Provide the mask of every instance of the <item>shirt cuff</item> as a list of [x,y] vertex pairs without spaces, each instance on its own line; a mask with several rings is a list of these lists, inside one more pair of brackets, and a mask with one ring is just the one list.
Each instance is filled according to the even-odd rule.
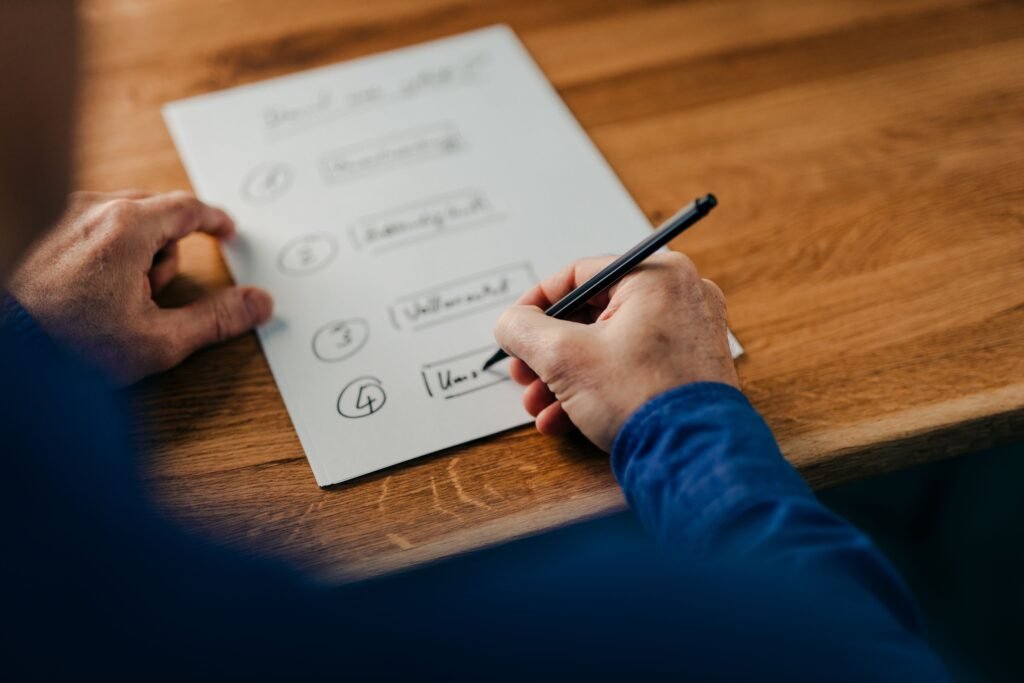
[[661,542],[685,546],[689,550],[706,550],[723,537],[730,518],[759,501],[774,501],[782,497],[814,498],[806,483],[781,454],[768,426],[738,389],[721,383],[703,382],[680,386],[649,401],[626,422],[612,445],[612,467],[629,504],[646,528]]

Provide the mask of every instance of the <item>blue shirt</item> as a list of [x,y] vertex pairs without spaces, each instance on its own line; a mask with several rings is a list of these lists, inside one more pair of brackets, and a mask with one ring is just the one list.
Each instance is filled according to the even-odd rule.
[[651,400],[625,424],[614,445],[611,464],[631,507],[658,543],[582,525],[404,573],[340,587],[322,586],[273,561],[239,555],[177,528],[152,511],[136,474],[123,399],[104,379],[44,335],[17,304],[7,299],[0,324],[0,445],[5,466],[3,508],[4,671],[15,680],[309,679],[448,680],[704,680],[861,681],[946,680],[943,668],[924,640],[920,619],[905,585],[865,535],[819,505],[798,474],[782,458],[768,428],[740,392],[722,384],[691,384]]

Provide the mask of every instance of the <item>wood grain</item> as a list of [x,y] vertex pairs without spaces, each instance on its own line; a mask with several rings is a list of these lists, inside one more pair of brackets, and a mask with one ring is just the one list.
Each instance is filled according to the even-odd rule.
[[[498,22],[510,23],[654,223],[697,194],[714,190],[722,200],[713,228],[688,235],[678,243],[727,293],[732,324],[749,353],[739,366],[747,392],[773,428],[786,455],[816,487],[977,449],[1024,435],[1024,68],[1024,3],[1008,0],[807,1],[695,0],[688,2],[378,0],[374,2],[243,0],[90,0],[81,3],[84,34],[77,180],[80,187],[173,189],[188,183],[158,112],[166,101],[385,50]],[[277,556],[329,578],[353,577],[393,570],[618,509],[624,504],[603,456],[578,438],[548,439],[522,428],[325,490],[317,488],[256,340],[251,336],[196,355],[179,368],[137,388],[138,420],[146,477],[167,515],[235,546]],[[230,281],[213,243],[199,236],[184,243],[185,277],[178,294]]]

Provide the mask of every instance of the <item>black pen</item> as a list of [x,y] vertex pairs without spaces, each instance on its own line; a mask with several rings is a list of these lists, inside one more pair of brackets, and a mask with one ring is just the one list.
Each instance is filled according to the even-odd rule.
[[[654,232],[584,283],[567,294],[545,311],[546,315],[559,319],[564,319],[580,309],[596,295],[610,287],[671,240],[706,216],[718,203],[714,195],[708,194],[703,197],[695,200],[666,221]],[[504,349],[500,349],[484,363],[483,370],[487,369],[508,356]]]

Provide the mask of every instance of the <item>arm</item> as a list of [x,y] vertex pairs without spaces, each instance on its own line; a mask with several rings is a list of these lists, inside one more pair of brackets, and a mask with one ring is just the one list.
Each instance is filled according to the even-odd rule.
[[[310,585],[274,563],[253,561],[185,536],[147,508],[143,487],[133,475],[126,425],[116,398],[46,338],[26,313],[10,303],[7,334],[0,328],[0,441],[18,457],[9,459],[10,494],[4,498],[9,518],[35,510],[30,524],[16,524],[7,542],[14,558],[4,569],[12,622],[20,624],[16,670],[40,677],[109,673],[111,679],[152,669],[159,662],[159,674],[172,680],[186,674],[227,675],[250,679],[321,677],[326,672],[385,673],[399,681],[414,677],[479,680],[482,664],[489,677],[516,681],[540,671],[604,681],[682,674],[695,680],[743,680],[768,672],[767,679],[796,680],[920,680],[941,677],[941,669],[918,635],[894,620],[886,602],[866,590],[857,572],[809,570],[798,586],[781,583],[754,562],[743,574],[688,568],[639,544],[602,538],[588,545],[566,534],[332,592]],[[668,431],[644,409],[637,416],[637,428],[621,428],[646,400],[682,382],[735,380],[724,331],[724,311],[713,286],[694,278],[630,286],[651,309],[628,305],[630,288],[593,311],[605,324],[576,326],[562,335],[538,310],[517,310],[527,340],[512,341],[539,373],[519,360],[512,371],[528,388],[527,405],[545,432],[569,428],[575,420],[595,442],[610,448],[615,434],[634,435],[643,466],[679,462],[678,472],[691,471],[688,460],[696,451],[667,447],[694,440],[678,431],[676,442],[654,443]],[[208,300],[174,314],[149,305],[129,306],[122,336],[113,338],[114,348],[130,351],[140,321],[169,322],[191,312],[197,327],[167,337],[181,356],[211,332],[230,330],[202,312],[243,301],[245,290],[227,290],[219,307]],[[87,299],[105,281],[94,279],[92,247],[124,246],[153,224],[126,231],[115,220],[104,242],[83,241],[84,249],[52,251],[53,259],[77,252],[79,258],[63,262],[75,285],[63,287],[72,313],[88,312]],[[35,316],[46,317],[66,344],[102,338],[81,333],[112,332],[114,318],[90,317],[88,327],[65,326],[43,298],[34,299]],[[671,314],[680,301],[695,304],[694,320],[705,320],[722,334],[686,341]],[[682,532],[690,520],[685,508],[647,522]],[[148,294],[146,257],[130,258],[135,291]],[[21,282],[20,293],[44,295],[45,268]],[[672,278],[685,263],[680,257],[657,263],[647,273]],[[149,284],[161,282],[174,271],[148,270]],[[109,204],[101,205],[93,215],[104,226]],[[148,361],[132,366],[139,375],[155,368]],[[625,373],[610,380],[586,372]],[[652,377],[640,368],[670,368]],[[749,538],[741,533],[718,533],[719,538]],[[578,333],[600,333],[598,345]],[[708,301],[682,295],[698,289]],[[661,499],[666,508],[681,501],[670,496]],[[162,248],[155,238],[141,251]],[[668,330],[643,322],[664,321]]]
[[[317,679],[340,672],[398,680],[413,678],[457,680],[521,680],[545,671],[550,677],[615,680],[681,677],[696,680],[929,680],[941,678],[941,668],[921,638],[892,621],[884,601],[857,593],[858,581],[839,589],[829,584],[827,572],[809,571],[798,585],[784,585],[757,563],[723,574],[659,555],[638,539],[591,537],[577,528],[421,570],[334,591],[310,585],[282,566],[227,552],[186,536],[148,509],[142,487],[133,472],[126,422],[109,387],[62,353],[15,303],[8,301],[0,318],[0,372],[7,384],[0,394],[0,429],[11,452],[9,478],[16,483],[4,499],[9,519],[34,509],[32,524],[13,524],[6,546],[17,560],[4,566],[8,615],[19,627],[12,669],[39,678],[137,678],[141,672],[173,681],[188,676],[228,676],[250,680]],[[755,416],[737,391],[716,385],[693,385],[650,402],[623,431],[615,450],[617,464],[625,453],[629,477],[637,475],[637,490],[648,487],[643,474],[677,459],[682,473],[702,454],[673,446],[694,440],[676,428],[720,430],[725,422],[697,419],[700,405],[718,405],[721,420]],[[634,497],[638,511],[651,525],[680,530],[689,525],[689,514],[648,515]],[[657,420],[690,405],[693,421],[660,424]],[[753,423],[752,454],[771,440],[763,426]],[[733,397],[733,402],[691,392],[699,386]],[[791,469],[798,496],[807,492]]]
[[[591,303],[590,314],[574,322],[552,320],[542,310],[606,265],[607,259],[584,259],[529,293],[500,320],[495,332],[500,344],[513,356],[512,377],[526,386],[524,404],[543,433],[560,433],[576,428],[611,455],[613,468],[629,503],[647,529],[672,552],[723,566],[738,588],[752,577],[734,574],[737,567],[750,566],[765,592],[792,592],[815,595],[815,601],[774,617],[780,630],[799,624],[816,624],[818,648],[824,651],[849,642],[843,662],[855,651],[874,661],[875,672],[919,666],[939,677],[941,670],[922,637],[922,624],[906,586],[868,538],[820,504],[794,469],[783,459],[769,429],[739,390],[739,383],[727,344],[724,299],[716,285],[700,278],[692,263],[680,254],[657,255]],[[850,671],[868,672],[868,664],[855,665]],[[768,635],[773,627],[769,617],[762,623]]]
[[820,504],[799,475],[782,456],[769,429],[741,392],[725,384],[697,383],[678,388],[653,399],[629,419],[616,439],[612,454],[612,465],[629,503],[648,531],[662,543],[705,557],[752,560],[812,579],[829,580],[878,603],[910,632],[923,634],[923,625],[908,590],[889,563],[864,534]]

